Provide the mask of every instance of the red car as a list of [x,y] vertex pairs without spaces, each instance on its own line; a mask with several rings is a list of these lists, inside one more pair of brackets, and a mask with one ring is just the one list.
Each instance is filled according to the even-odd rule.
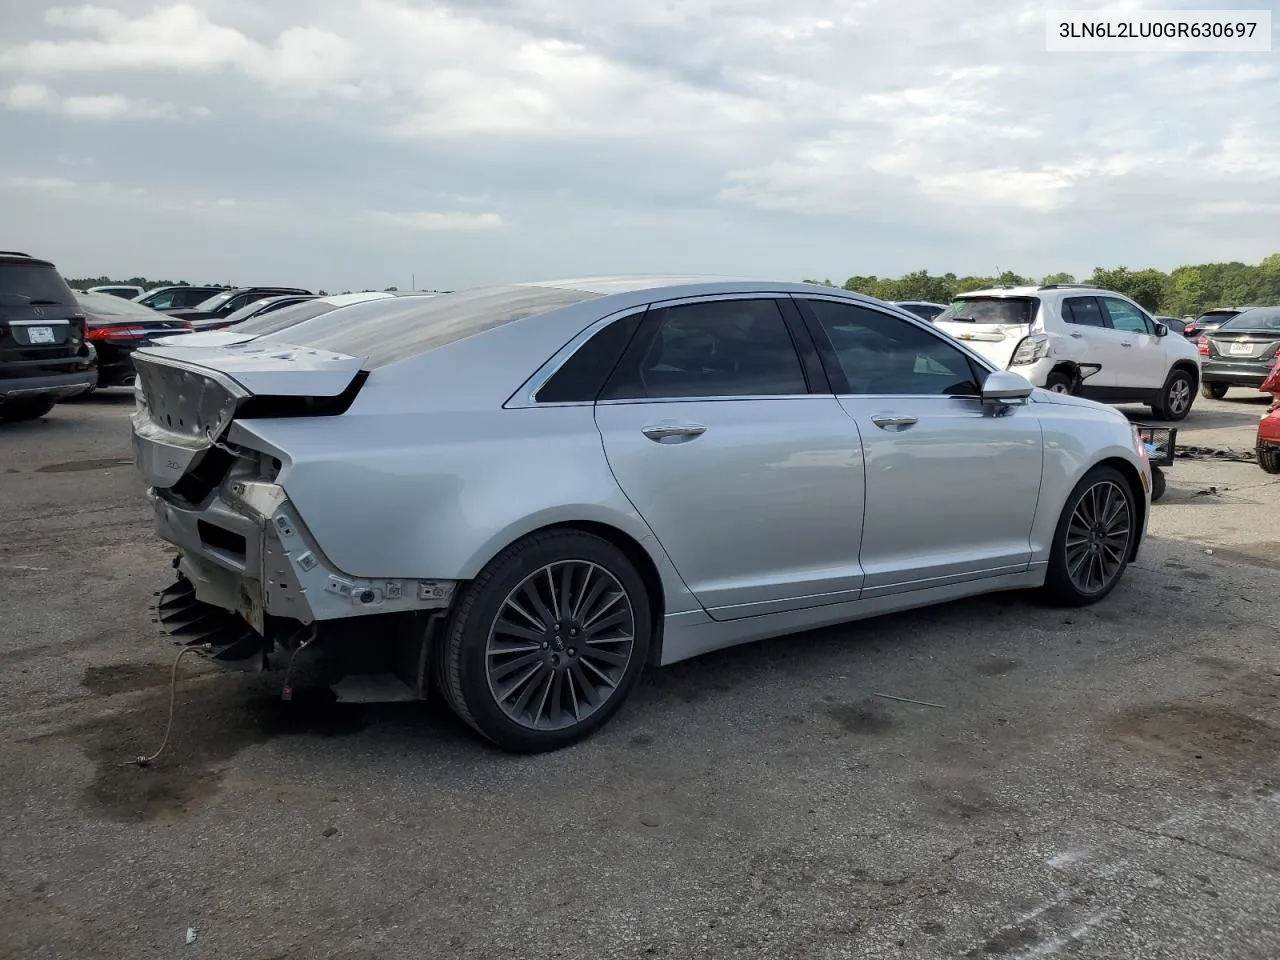
[[1261,391],[1271,393],[1273,400],[1270,411],[1260,420],[1257,436],[1257,455],[1258,461],[1263,470],[1270,474],[1280,474],[1280,358],[1276,359],[1267,378],[1260,387]]

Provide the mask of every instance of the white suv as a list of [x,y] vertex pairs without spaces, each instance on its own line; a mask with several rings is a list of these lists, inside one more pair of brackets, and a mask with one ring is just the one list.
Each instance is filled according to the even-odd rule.
[[1080,283],[994,288],[959,294],[933,326],[959,339],[996,364],[1024,375],[1036,386],[1111,403],[1145,403],[1160,420],[1181,421],[1190,412],[1200,381],[1200,358],[1195,344],[1181,336],[1170,336],[1168,327],[1154,320],[1132,300],[1114,292]]

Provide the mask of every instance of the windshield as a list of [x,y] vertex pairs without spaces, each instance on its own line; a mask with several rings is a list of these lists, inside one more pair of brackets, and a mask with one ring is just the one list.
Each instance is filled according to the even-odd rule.
[[591,299],[600,295],[580,290],[536,286],[488,288],[433,297],[410,297],[375,300],[345,308],[261,338],[367,358],[367,367],[378,367],[460,340],[504,324]]
[[1218,311],[1208,311],[1197,318],[1197,322],[1207,321],[1208,322],[1221,323],[1225,320],[1239,315],[1239,311],[1231,310],[1220,310]]
[[324,301],[306,301],[281,308],[266,314],[251,318],[236,325],[236,333],[263,335],[285,329],[307,320],[323,315],[338,308],[338,306]]
[[145,305],[104,293],[78,293],[74,296],[82,308],[89,317],[118,318],[158,319],[161,315]]
[[0,262],[0,305],[16,306],[61,305],[74,306],[76,302],[68,285],[53,267],[48,265],[5,262]]
[[1247,330],[1280,331],[1280,307],[1254,309],[1243,312],[1224,322],[1218,327],[1219,331],[1232,330]]
[[[230,313],[225,319],[225,323],[229,325],[238,323],[260,313],[278,299],[274,297],[265,297],[254,301]],[[287,306],[289,301],[285,300],[282,305]],[[275,308],[281,310],[284,306]]]
[[936,318],[935,322],[955,321],[973,323],[1003,325],[1028,325],[1033,322],[1038,306],[1037,298],[1021,297],[968,297],[953,301],[949,307]]

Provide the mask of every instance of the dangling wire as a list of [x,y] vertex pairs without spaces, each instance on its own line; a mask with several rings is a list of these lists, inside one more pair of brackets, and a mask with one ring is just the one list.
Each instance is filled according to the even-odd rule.
[[128,766],[135,765],[143,768],[158,758],[166,748],[171,734],[175,714],[177,670],[183,656],[198,649],[194,647],[184,647],[178,654],[174,661],[171,678],[168,717],[164,736],[159,748],[152,754],[148,756],[141,756],[117,765],[121,766]]

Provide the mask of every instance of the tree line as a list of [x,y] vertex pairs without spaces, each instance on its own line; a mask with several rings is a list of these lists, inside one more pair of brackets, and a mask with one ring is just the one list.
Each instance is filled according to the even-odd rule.
[[[957,294],[993,286],[1085,282],[1126,295],[1154,314],[1174,317],[1197,316],[1205,310],[1221,306],[1280,306],[1280,253],[1273,253],[1255,265],[1236,262],[1182,265],[1167,273],[1154,268],[1132,270],[1126,267],[1095,268],[1090,276],[1078,279],[1067,273],[1054,273],[1037,279],[1006,271],[997,276],[958,276],[953,273],[932,276],[927,270],[914,271],[898,278],[867,276],[850,276],[841,287],[886,301],[923,300],[946,304]],[[835,287],[835,283],[828,279],[806,281]]]

